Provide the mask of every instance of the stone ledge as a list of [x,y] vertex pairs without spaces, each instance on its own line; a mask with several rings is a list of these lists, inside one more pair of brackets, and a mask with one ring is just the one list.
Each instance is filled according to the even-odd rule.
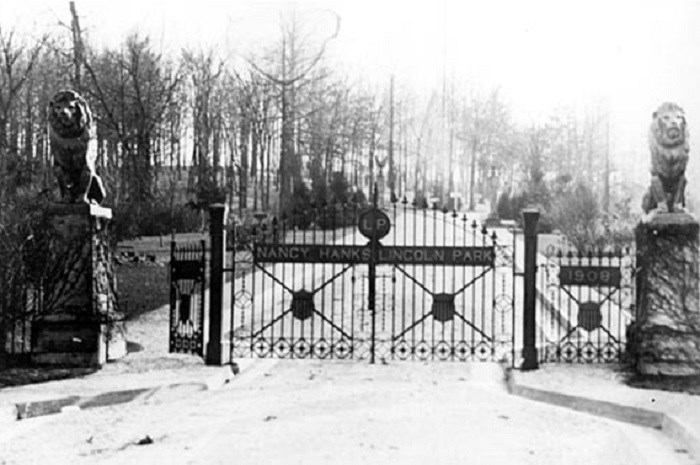
[[700,229],[700,225],[693,215],[686,213],[655,213],[653,212],[643,217],[637,228],[639,233],[651,234],[661,236],[687,236],[692,239],[696,238]]
[[116,326],[112,328],[98,319],[67,315],[51,315],[35,323],[33,341],[34,351],[31,356],[31,361],[38,364],[82,366],[100,366],[110,361],[124,357],[127,353],[126,343],[120,323],[112,323]]
[[32,363],[38,365],[65,366],[78,367],[100,367],[99,358],[99,354],[96,352],[45,352],[33,353],[31,357]]
[[684,362],[677,361],[675,360],[667,362],[661,361],[646,361],[643,357],[637,362],[636,369],[640,374],[654,376],[680,377],[700,375],[700,363]]

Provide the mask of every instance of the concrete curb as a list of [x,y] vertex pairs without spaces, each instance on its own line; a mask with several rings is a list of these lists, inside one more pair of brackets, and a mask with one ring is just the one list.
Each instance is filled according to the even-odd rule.
[[567,408],[597,416],[641,426],[657,429],[684,448],[693,459],[700,463],[700,438],[679,419],[671,415],[661,412],[599,400],[524,386],[517,384],[514,374],[511,369],[507,367],[505,375],[507,389],[510,394],[536,401]]
[[[0,425],[9,424],[16,421],[41,416],[84,409],[114,405],[140,400],[147,401],[158,397],[158,393],[168,392],[176,392],[175,396],[198,391],[215,390],[222,387],[233,379],[235,373],[230,366],[223,366],[220,370],[201,381],[177,383],[172,383],[143,388],[108,391],[93,395],[85,396],[76,395],[66,396],[43,400],[13,403],[0,403]],[[177,390],[182,391],[178,395]]]

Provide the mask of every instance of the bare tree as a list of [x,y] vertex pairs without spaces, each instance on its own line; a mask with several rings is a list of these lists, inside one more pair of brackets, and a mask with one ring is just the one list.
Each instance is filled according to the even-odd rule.
[[38,61],[41,51],[47,40],[47,35],[41,38],[31,45],[16,39],[14,31],[6,32],[0,28],[0,205],[4,204],[5,196],[9,187],[8,178],[11,159],[18,156],[18,139],[19,135],[18,126],[19,121],[18,106],[21,92],[25,87],[31,78],[33,70]]
[[484,98],[475,93],[465,104],[463,115],[463,131],[461,135],[469,152],[469,209],[474,210],[476,206],[475,202],[476,198],[477,182],[483,187],[483,179],[487,174],[490,168],[499,164],[504,151],[503,147],[507,144],[507,137],[510,123],[508,110],[500,98],[498,89],[494,89]]
[[215,50],[211,49],[206,52],[183,51],[186,75],[190,81],[193,134],[192,160],[195,172],[190,178],[190,182],[196,185],[194,189],[197,199],[197,203],[200,209],[204,208],[208,203],[215,201],[214,197],[220,197],[218,182],[218,177],[221,165],[220,154],[222,123],[221,119],[222,110],[217,97],[222,91],[222,81],[224,69],[223,61],[215,57]]
[[301,160],[296,152],[295,135],[297,112],[297,94],[300,88],[305,84],[305,80],[324,56],[328,43],[338,36],[340,28],[340,17],[334,14],[335,20],[335,29],[329,36],[324,39],[314,54],[308,51],[310,46],[304,41],[300,23],[295,16],[283,25],[281,50],[279,50],[280,60],[280,68],[275,72],[266,71],[250,60],[250,65],[278,88],[281,108],[281,147],[279,177],[279,208],[283,211],[288,209],[295,186],[301,182]]
[[156,131],[177,92],[181,79],[181,71],[160,54],[154,52],[149,38],[132,35],[126,41],[120,51],[106,50],[83,63],[91,81],[88,93],[99,104],[99,113],[102,117],[98,120],[119,143],[123,188],[128,201],[139,206],[152,196],[152,145]]

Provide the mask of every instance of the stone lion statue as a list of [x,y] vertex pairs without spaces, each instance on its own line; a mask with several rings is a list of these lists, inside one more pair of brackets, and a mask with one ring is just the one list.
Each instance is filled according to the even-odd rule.
[[92,116],[86,101],[77,93],[71,90],[62,90],[55,95],[49,105],[49,131],[51,152],[54,159],[54,173],[57,179],[63,202],[101,203],[106,195],[102,181],[95,171],[96,151],[91,143],[92,137]]
[[643,200],[643,210],[647,213],[653,210],[660,213],[685,211],[685,190],[686,184],[685,171],[689,156],[689,140],[685,114],[682,108],[676,104],[665,102],[652,114],[652,122],[649,132],[649,145],[651,153],[651,184]]

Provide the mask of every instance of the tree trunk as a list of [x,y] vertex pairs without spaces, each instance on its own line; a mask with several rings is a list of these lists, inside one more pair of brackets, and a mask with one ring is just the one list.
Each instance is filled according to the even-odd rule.
[[296,158],[294,147],[294,120],[292,116],[291,101],[291,91],[284,86],[282,92],[282,136],[281,159],[279,171],[279,199],[280,197],[279,207],[281,212],[287,211],[291,204],[295,180],[295,162],[294,158]]
[[138,144],[134,167],[135,170],[132,174],[136,182],[136,187],[137,203],[145,202],[149,199],[151,192],[151,185],[152,175],[151,171],[150,148],[151,143],[149,133],[138,135]]
[[81,82],[83,55],[83,48],[79,18],[76,10],[74,1],[70,1],[69,4],[72,20],[71,25],[71,30],[73,37],[74,56],[73,54],[74,67],[73,84],[78,92],[82,94],[82,80]]
[[394,77],[392,74],[390,84],[390,103],[389,126],[389,141],[388,158],[389,156],[388,165],[388,186],[392,196],[396,194],[395,175],[394,146]]
[[2,115],[0,115],[0,205],[4,205],[6,187],[7,185],[7,159],[8,155],[7,144],[7,119]]
[[33,94],[31,90],[33,86],[33,82],[30,82],[27,90],[26,101],[26,105],[25,109],[26,113],[24,124],[25,125],[24,132],[24,148],[25,156],[28,161],[33,162],[34,156],[34,147],[33,138],[34,134],[33,125],[34,116],[33,107]]
[[475,198],[475,178],[476,170],[477,148],[477,143],[476,139],[473,139],[472,144],[471,158],[470,167],[469,198],[469,210],[474,211],[476,207]]
[[242,215],[247,206],[248,169],[249,171],[248,149],[250,134],[250,121],[245,117],[241,119],[239,147],[240,155],[239,186],[239,211]]
[[253,194],[253,211],[257,211],[258,207],[258,178],[257,180],[258,165],[259,131],[258,133],[257,122],[252,122],[251,140],[250,144],[251,148],[250,165],[250,179],[252,180]]

